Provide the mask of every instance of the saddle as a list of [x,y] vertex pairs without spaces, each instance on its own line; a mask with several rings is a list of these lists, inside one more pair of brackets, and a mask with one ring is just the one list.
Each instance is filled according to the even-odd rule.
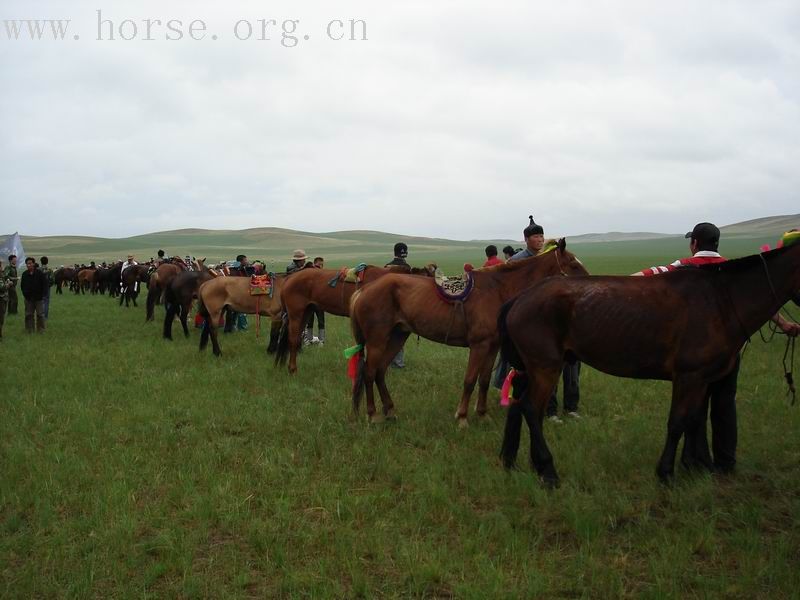
[[334,289],[339,281],[358,284],[363,282],[364,274],[367,267],[366,263],[359,263],[356,267],[350,268],[345,267],[340,270],[335,277],[331,279],[327,284]]
[[271,297],[273,296],[274,286],[274,279],[275,277],[274,272],[262,275],[254,275],[250,277],[249,290],[251,296],[260,296],[265,295]]
[[434,277],[434,281],[437,292],[441,299],[449,303],[464,302],[468,299],[473,289],[474,281],[472,272],[465,272],[459,277],[446,277],[441,271],[437,269]]

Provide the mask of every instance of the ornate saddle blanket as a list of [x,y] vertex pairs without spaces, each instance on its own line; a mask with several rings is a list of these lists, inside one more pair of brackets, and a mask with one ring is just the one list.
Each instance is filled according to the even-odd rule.
[[471,272],[466,272],[460,277],[447,278],[442,272],[437,269],[434,279],[437,292],[442,299],[448,302],[463,302],[467,300],[473,289],[474,281],[473,276]]
[[359,263],[356,267],[350,268],[342,268],[336,276],[329,281],[328,285],[333,288],[335,288],[338,282],[342,281],[350,283],[362,283],[367,265],[364,263]]
[[266,295],[270,297],[273,297],[275,277],[274,272],[262,275],[254,275],[250,277],[249,291],[251,296],[257,296]]

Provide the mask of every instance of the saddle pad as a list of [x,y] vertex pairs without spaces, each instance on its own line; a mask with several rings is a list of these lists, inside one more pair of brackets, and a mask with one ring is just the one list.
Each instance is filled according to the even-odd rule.
[[447,302],[455,302],[459,301],[463,302],[467,300],[473,288],[473,276],[471,272],[464,273],[461,277],[447,278],[441,272],[437,270],[434,280],[436,289],[440,297]]
[[272,296],[273,290],[273,281],[272,274],[267,274],[263,275],[253,275],[250,279],[249,291],[251,296],[265,295]]
[[349,269],[345,267],[340,270],[336,277],[335,277],[329,281],[329,287],[336,287],[337,283],[340,281],[351,283],[363,283],[364,273],[367,266],[365,263],[361,263],[354,267]]

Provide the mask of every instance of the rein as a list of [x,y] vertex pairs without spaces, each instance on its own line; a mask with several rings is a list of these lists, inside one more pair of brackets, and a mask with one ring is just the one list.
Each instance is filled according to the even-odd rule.
[[[786,346],[782,360],[782,364],[784,371],[784,375],[788,388],[787,395],[791,394],[791,405],[794,406],[796,402],[796,390],[793,377],[793,373],[795,349],[796,338],[787,336],[787,341]],[[762,262],[769,286],[773,296],[777,303],[781,303],[778,297],[768,269],[768,266],[762,252],[759,256]],[[767,339],[760,328],[759,333],[761,338],[764,343],[770,343],[778,333],[778,329],[777,325],[770,325],[769,328],[771,333]],[[778,310],[786,312],[781,305]]]

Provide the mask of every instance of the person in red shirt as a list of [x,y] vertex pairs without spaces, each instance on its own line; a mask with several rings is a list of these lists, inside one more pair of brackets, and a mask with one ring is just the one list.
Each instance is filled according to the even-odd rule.
[[[739,356],[731,372],[718,381],[709,384],[700,420],[692,431],[686,433],[681,459],[682,464],[689,469],[700,466],[713,467],[714,471],[721,473],[731,473],[734,469],[736,461],[737,431],[736,400],[739,366]],[[683,268],[723,262],[727,260],[718,253],[720,230],[712,223],[704,222],[696,225],[685,237],[690,240],[691,257],[677,260],[669,265],[653,267],[634,273],[633,276],[653,276]],[[772,319],[786,335],[797,336],[800,331],[800,325],[786,320],[778,313]],[[712,433],[713,465],[711,463],[706,435],[706,421],[710,405]]]
[[490,245],[485,248],[485,252],[487,259],[482,266],[485,267],[492,267],[492,266],[504,264],[504,261],[498,258],[498,248],[494,245]]

